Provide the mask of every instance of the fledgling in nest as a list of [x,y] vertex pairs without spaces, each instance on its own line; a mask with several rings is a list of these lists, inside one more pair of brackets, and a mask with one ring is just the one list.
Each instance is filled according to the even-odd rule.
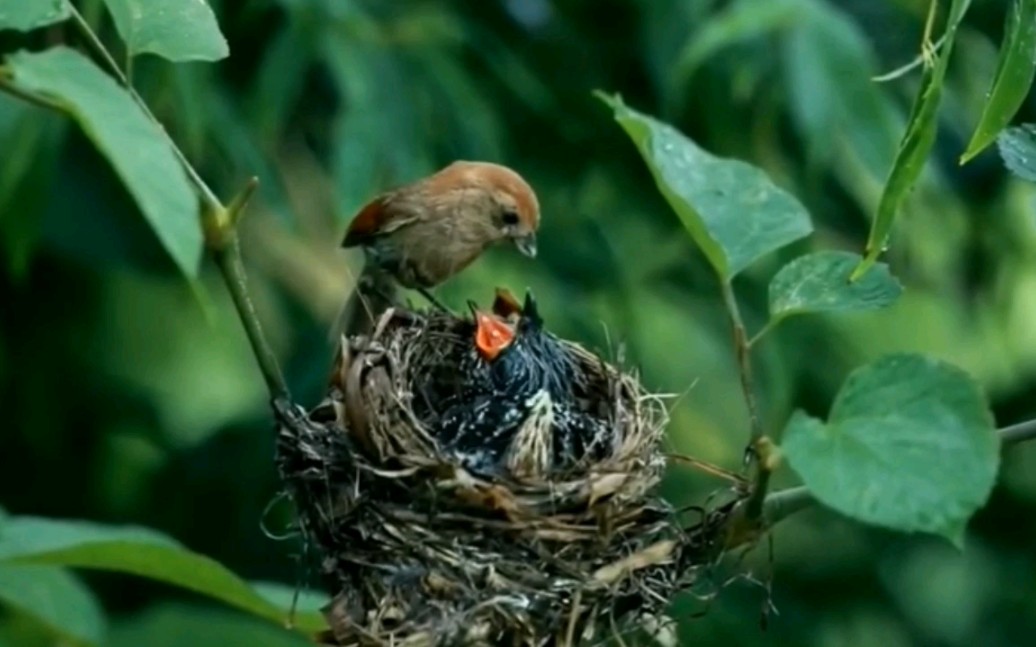
[[585,375],[563,342],[546,330],[532,294],[528,292],[523,308],[504,307],[499,297],[491,315],[471,304],[476,324],[475,342],[463,356],[459,365],[460,383],[457,393],[447,398],[435,427],[435,435],[446,454],[457,457],[463,467],[475,473],[490,476],[506,471],[515,476],[540,477],[565,471],[604,457],[618,437],[598,408]]
[[474,321],[440,312],[388,311],[370,335],[343,340],[327,396],[312,412],[282,419],[278,447],[279,468],[298,512],[302,534],[320,551],[322,572],[335,594],[325,613],[331,628],[324,642],[341,645],[564,645],[601,643],[614,635],[650,627],[657,640],[664,636],[666,606],[674,594],[693,585],[723,549],[726,517],[736,501],[706,513],[697,525],[688,528],[655,492],[666,463],[661,443],[668,414],[658,398],[644,391],[636,376],[547,331],[534,298],[528,294],[523,305],[504,292],[489,313],[473,307]]

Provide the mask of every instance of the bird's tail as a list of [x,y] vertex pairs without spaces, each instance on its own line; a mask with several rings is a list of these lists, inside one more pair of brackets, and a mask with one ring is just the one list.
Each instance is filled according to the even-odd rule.
[[396,303],[397,293],[395,282],[389,274],[368,263],[356,282],[356,287],[347,299],[337,318],[332,333],[333,339],[337,340],[342,336],[367,335],[372,332],[382,314]]

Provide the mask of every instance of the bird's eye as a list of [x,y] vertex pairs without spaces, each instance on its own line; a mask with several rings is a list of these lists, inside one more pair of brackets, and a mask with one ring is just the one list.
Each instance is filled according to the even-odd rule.
[[502,217],[503,223],[509,225],[516,225],[519,221],[519,217],[517,213],[513,211],[505,211]]

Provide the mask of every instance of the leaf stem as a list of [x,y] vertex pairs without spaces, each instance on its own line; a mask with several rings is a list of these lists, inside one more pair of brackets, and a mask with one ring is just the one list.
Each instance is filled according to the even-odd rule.
[[72,4],[68,3],[69,9],[74,22],[97,56],[101,58],[111,73],[123,86],[147,117],[151,119],[162,132],[176,157],[207,205],[211,209],[222,208],[222,204],[210,187],[203,180],[142,98],[135,90],[124,72],[84,18]]
[[128,89],[133,87],[133,69],[134,58],[127,45],[126,51],[124,68],[125,67],[126,85]]
[[[872,77],[871,81],[881,83],[897,79],[927,62],[925,54],[921,53],[912,61],[898,68],[886,73]],[[940,50],[946,40],[947,34],[943,34],[931,47],[932,51],[936,53]]]
[[750,349],[756,346],[766,334],[773,330],[778,325],[782,319],[780,318],[771,317],[767,322],[747,343]]

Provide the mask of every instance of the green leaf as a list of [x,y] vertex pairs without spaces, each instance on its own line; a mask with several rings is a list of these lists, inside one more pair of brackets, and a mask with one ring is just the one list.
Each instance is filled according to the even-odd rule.
[[106,631],[106,621],[101,607],[91,591],[75,576],[63,569],[51,566],[28,566],[0,565],[0,602],[32,617],[57,635],[87,645],[100,645],[104,643]]
[[206,0],[104,0],[125,43],[129,54],[133,56],[144,53],[152,53],[174,62],[195,61],[217,61],[230,55],[227,42],[220,30],[213,11]]
[[871,181],[870,177],[856,179],[860,167],[847,157],[857,157],[875,181],[883,181],[896,152],[897,143],[901,133],[895,109],[881,87],[869,78],[878,68],[870,38],[863,31],[859,23],[830,1],[799,0],[804,15],[782,35],[780,51],[789,110],[793,123],[806,143],[808,161],[825,172],[831,166],[858,181]]
[[857,520],[902,531],[923,531],[942,535],[960,545],[967,520],[987,499],[994,484],[999,462],[999,443],[987,402],[976,383],[963,371],[942,361],[911,354],[894,354],[854,371],[840,390],[826,424],[797,411],[785,431],[783,453],[814,496],[823,503]]
[[125,90],[82,55],[65,47],[59,46],[37,53],[19,52],[8,57],[8,65],[19,88],[50,97],[64,106],[113,166],[165,248],[182,271],[189,276],[197,275],[203,244],[197,201],[183,169],[176,159],[164,133],[140,109]]
[[[35,517],[8,517],[0,528],[0,564],[44,564],[122,572],[150,578],[200,593],[256,615],[281,623],[287,617],[286,610],[270,602],[237,576],[216,561],[188,550],[169,537],[147,529],[135,527],[114,527],[82,521],[53,520]],[[324,625],[314,626],[317,619],[310,614],[302,614],[297,625],[300,630],[319,630]]]
[[953,0],[946,26],[943,45],[931,64],[926,65],[905,133],[902,139],[879,202],[877,213],[872,225],[866,246],[865,258],[853,273],[852,280],[856,280],[874,264],[886,247],[893,223],[900,207],[921,173],[935,140],[937,128],[937,115],[946,72],[953,49],[957,28],[970,4],[970,0]]
[[727,7],[705,22],[703,27],[692,34],[677,58],[673,82],[681,86],[686,84],[700,65],[723,48],[760,36],[793,23],[802,13],[802,4],[796,1],[780,0],[771,0],[761,3],[756,0],[742,0]]
[[0,30],[9,29],[20,31],[29,31],[65,20],[70,16],[70,8],[67,0],[0,0]]
[[66,122],[57,115],[42,115],[29,104],[17,102],[0,102],[0,151],[4,151],[3,163],[0,167],[0,247],[7,262],[7,271],[16,279],[22,279],[26,274],[42,228],[42,215],[54,191],[57,162],[61,153],[60,138],[64,135]]
[[763,171],[742,161],[716,157],[703,150],[673,127],[625,106],[620,97],[610,97],[598,91],[597,96],[612,108],[615,118],[634,142],[654,177],[659,188],[694,240],[723,280],[729,280],[755,260],[810,233],[813,229],[808,213],[795,197],[773,184]]
[[1036,124],[1022,124],[1022,125],[1004,130],[998,137],[998,149],[1006,167],[1018,177],[1031,182],[1036,182]]
[[[310,615],[318,618],[315,623],[320,626],[324,621],[320,610],[330,602],[330,597],[322,591],[306,590],[296,591],[295,587],[277,582],[255,581],[250,584],[256,592],[272,604],[282,609],[290,609],[294,601],[297,613],[301,615]],[[304,624],[314,625],[313,621]]]
[[987,147],[1009,123],[1021,106],[1029,92],[1036,70],[1036,0],[1016,0],[1008,11],[1008,22],[1000,52],[997,69],[991,90],[973,136],[959,162],[964,164]]
[[298,633],[260,622],[255,619],[219,609],[202,608],[178,603],[166,603],[152,608],[130,619],[112,627],[111,635],[106,647],[216,647],[313,647],[314,641]]
[[839,251],[825,251],[799,257],[786,265],[774,276],[769,287],[769,306],[771,319],[778,319],[801,313],[879,309],[892,304],[903,291],[897,279],[890,274],[887,265],[881,264],[858,281],[850,282],[848,278],[861,259],[860,255]]

